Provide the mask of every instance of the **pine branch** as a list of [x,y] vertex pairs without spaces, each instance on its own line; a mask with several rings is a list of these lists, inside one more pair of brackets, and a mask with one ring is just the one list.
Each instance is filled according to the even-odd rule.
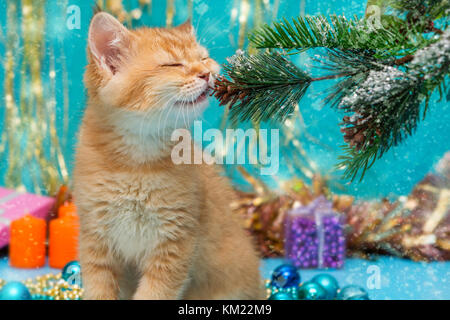
[[406,13],[409,20],[414,19],[420,19],[433,20],[438,19],[447,15],[450,8],[450,1],[446,0],[388,0],[388,5],[400,13]]
[[438,89],[442,99],[445,94],[445,83],[450,70],[450,32],[446,30],[439,42],[435,43],[428,47],[418,51],[412,59],[404,59],[410,61],[405,72],[391,66],[386,66],[382,69],[371,70],[364,80],[349,78],[345,90],[338,88],[334,94],[334,106],[340,101],[338,107],[346,113],[341,124],[344,135],[344,140],[349,144],[344,149],[347,155],[340,157],[341,161],[338,167],[345,168],[344,176],[353,180],[361,169],[361,180],[365,172],[377,158],[381,158],[386,151],[402,142],[405,138],[413,134],[420,120],[424,119],[430,98],[436,88]]
[[370,167],[370,163],[383,156],[386,151],[402,142],[405,138],[413,133],[420,119],[420,107],[424,97],[423,93],[423,81],[404,73],[392,67],[387,67],[379,71],[371,71],[363,83],[351,94],[344,97],[338,107],[347,114],[343,119],[341,130],[344,134],[344,139],[348,144],[347,150],[349,157],[341,157],[342,161],[338,166],[345,169],[344,176],[353,180],[361,169],[361,180],[366,170]]
[[[233,122],[250,120],[257,122],[271,120],[282,121],[292,112],[312,82],[333,79],[340,79],[330,89],[325,99],[326,103],[344,112],[341,128],[346,144],[338,167],[345,168],[344,176],[353,180],[360,172],[362,179],[366,170],[392,147],[397,145],[414,132],[420,120],[425,117],[431,95],[438,89],[441,98],[450,99],[450,93],[447,89],[450,60],[450,32],[447,28],[449,0],[410,0],[416,4],[409,6],[406,0],[391,0],[406,14],[404,19],[393,16],[382,16],[384,27],[375,29],[368,24],[368,20],[348,19],[336,16],[300,17],[289,22],[285,20],[256,30],[250,39],[256,48],[292,50],[303,51],[312,48],[323,47],[328,48],[326,58],[315,59],[328,74],[317,77],[312,77],[289,62],[284,55],[274,50],[261,52],[252,56],[241,52],[228,61],[225,67],[226,76],[216,82],[215,95],[222,103],[230,106],[229,116]],[[443,18],[438,22],[442,30],[434,26],[434,18]],[[436,8],[446,8],[444,17]]]
[[293,112],[295,106],[303,96],[311,81],[311,77],[295,66],[280,53],[261,52],[255,55],[249,55],[239,51],[235,56],[229,59],[224,69],[229,79],[222,77],[216,83],[214,95],[218,98],[222,105],[228,104],[231,109],[229,113],[230,120],[234,122],[251,120],[257,122],[272,120],[282,121]]
[[[314,58],[313,60],[320,64],[320,68],[334,75],[344,78],[329,89],[328,94],[324,100],[325,104],[329,105],[332,107],[337,107],[345,96],[349,93],[354,91],[367,77],[368,73],[372,70],[378,70],[383,66],[382,62],[374,57],[373,51],[369,50],[348,50],[344,51],[335,49],[329,49],[326,56],[319,58]],[[383,63],[390,63],[387,59]]]
[[418,30],[414,30],[413,26],[408,26],[403,20],[397,19],[386,19],[386,27],[377,28],[368,20],[359,20],[356,16],[352,19],[348,19],[342,16],[332,15],[328,17],[322,15],[318,16],[297,17],[290,22],[285,19],[281,22],[274,22],[272,26],[266,25],[254,31],[249,38],[253,45],[257,48],[266,48],[303,51],[312,48],[322,47],[345,50],[349,49],[353,50],[358,49],[366,50],[371,49],[384,54],[403,52],[407,53],[415,50],[418,46],[425,46],[431,41],[423,38],[417,39],[412,36],[417,34]]

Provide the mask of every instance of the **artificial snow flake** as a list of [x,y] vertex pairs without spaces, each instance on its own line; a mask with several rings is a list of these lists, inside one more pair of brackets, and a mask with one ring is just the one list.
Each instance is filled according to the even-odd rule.
[[341,101],[340,106],[352,106],[377,104],[382,102],[387,99],[398,91],[404,88],[408,84],[415,81],[416,79],[411,77],[398,69],[390,66],[386,66],[380,70],[371,70],[366,79],[355,91],[344,97]]
[[449,68],[450,60],[450,30],[445,30],[440,39],[440,40],[423,49],[419,50],[415,53],[414,58],[411,62],[409,66],[413,72],[410,73],[418,75],[423,74],[426,79],[431,79],[441,73],[442,73],[442,68]]

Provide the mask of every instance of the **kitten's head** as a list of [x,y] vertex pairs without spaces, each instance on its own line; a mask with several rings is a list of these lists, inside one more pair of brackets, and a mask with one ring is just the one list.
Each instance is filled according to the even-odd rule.
[[104,12],[100,12],[95,15],[91,21],[88,42],[88,53],[89,63],[85,77],[85,81],[90,97],[100,104],[109,108],[112,113],[117,112],[139,117],[143,120],[165,126],[179,126],[183,124],[187,124],[201,114],[207,103],[208,90],[213,86],[214,77],[219,71],[219,65],[209,57],[208,51],[197,42],[192,25],[188,22],[173,28],[141,28],[133,30],[128,29],[112,16]]

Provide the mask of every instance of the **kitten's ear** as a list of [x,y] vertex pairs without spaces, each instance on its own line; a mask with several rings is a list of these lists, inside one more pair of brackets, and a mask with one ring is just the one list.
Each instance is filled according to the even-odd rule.
[[130,32],[119,21],[109,14],[104,12],[99,12],[93,17],[90,24],[88,42],[89,49],[98,65],[114,74],[116,73],[125,57],[130,46],[131,36]]
[[193,35],[194,35],[194,27],[193,27],[190,19],[188,18],[185,22],[181,24],[174,28],[176,29],[183,32],[189,33]]

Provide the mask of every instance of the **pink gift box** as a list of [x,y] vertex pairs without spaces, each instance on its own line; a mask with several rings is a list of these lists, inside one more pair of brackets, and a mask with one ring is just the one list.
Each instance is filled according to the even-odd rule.
[[26,193],[17,192],[17,191],[0,187],[0,249],[8,245],[10,237],[9,231],[11,222],[24,216],[28,213],[35,217],[46,219],[48,216],[55,202],[54,198]]

